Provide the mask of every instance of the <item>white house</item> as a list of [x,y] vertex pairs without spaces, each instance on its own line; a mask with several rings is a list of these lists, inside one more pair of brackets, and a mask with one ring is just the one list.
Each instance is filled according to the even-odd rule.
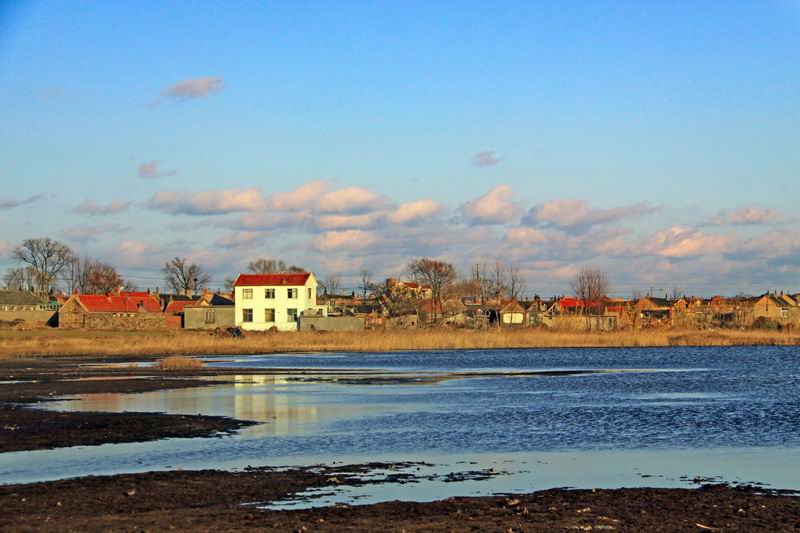
[[291,273],[289,274],[240,274],[234,283],[235,297],[235,324],[245,330],[263,331],[275,327],[281,331],[297,331],[297,317],[302,313],[324,315],[324,306],[317,306],[317,281],[312,273]]

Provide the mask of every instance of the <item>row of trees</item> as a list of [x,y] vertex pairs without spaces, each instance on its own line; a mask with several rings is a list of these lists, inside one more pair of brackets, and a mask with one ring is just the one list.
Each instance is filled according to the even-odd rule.
[[105,292],[127,286],[125,282],[113,266],[86,256],[78,256],[68,245],[49,238],[40,238],[36,239],[26,239],[12,250],[12,258],[20,265],[9,269],[3,277],[4,284],[8,289],[30,290],[42,296],[49,294],[60,286],[69,292],[76,290],[83,292]]
[[[80,256],[64,243],[49,238],[25,239],[12,250],[12,257],[19,263],[18,267],[9,269],[4,278],[6,288],[28,289],[42,295],[49,294],[59,286],[70,292],[75,290],[85,293],[104,293],[119,289],[135,290],[134,284],[125,281],[114,266],[86,255]],[[523,299],[527,285],[518,265],[498,262],[476,266],[468,278],[460,278],[453,264],[444,261],[420,257],[411,261],[406,268],[412,280],[431,289],[431,300],[440,306],[445,299],[455,296],[469,296],[483,299],[494,298],[510,298]],[[211,282],[211,276],[203,267],[182,257],[176,257],[165,263],[162,269],[166,289],[181,293],[198,293]],[[573,292],[588,305],[605,297],[609,286],[607,275],[598,268],[583,267],[572,282]],[[260,274],[304,272],[304,268],[279,259],[259,258],[248,263],[247,271]],[[385,284],[373,282],[372,273],[366,269],[361,269],[359,290],[364,298],[380,295],[387,296]],[[335,294],[341,290],[341,275],[333,274],[319,279],[320,287],[324,293]],[[230,289],[235,280],[229,277],[225,282]]]
[[[77,291],[83,293],[106,293],[121,289],[127,291],[137,290],[135,284],[124,279],[114,266],[86,255],[79,255],[67,245],[56,240],[48,238],[25,239],[13,249],[11,255],[18,265],[9,269],[2,278],[6,289],[21,290],[29,290],[44,297],[59,289],[69,292]],[[179,256],[165,263],[162,269],[166,289],[183,293],[188,292],[197,293],[210,282],[211,276],[200,266]]]

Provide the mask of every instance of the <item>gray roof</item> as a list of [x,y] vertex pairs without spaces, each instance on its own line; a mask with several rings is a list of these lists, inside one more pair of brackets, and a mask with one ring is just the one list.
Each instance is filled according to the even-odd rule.
[[39,305],[48,303],[35,295],[31,292],[27,291],[16,291],[2,290],[0,293],[0,305]]

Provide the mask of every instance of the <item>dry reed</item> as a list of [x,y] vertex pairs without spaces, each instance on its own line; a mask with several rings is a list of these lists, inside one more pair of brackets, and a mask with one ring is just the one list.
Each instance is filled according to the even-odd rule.
[[206,366],[204,362],[198,359],[181,355],[172,355],[160,360],[156,362],[155,366],[159,369],[165,371],[193,370],[202,368]]
[[214,336],[204,332],[181,331],[131,332],[55,330],[0,331],[0,358],[9,357],[60,355],[91,355],[114,356],[151,355],[208,355],[342,351],[373,352],[419,350],[588,347],[722,346],[743,345],[800,345],[800,335],[786,332],[724,330],[720,331],[676,330],[654,330],[603,332],[565,332],[534,329],[516,330],[471,330],[427,329],[399,331],[264,333],[249,333],[242,339]]

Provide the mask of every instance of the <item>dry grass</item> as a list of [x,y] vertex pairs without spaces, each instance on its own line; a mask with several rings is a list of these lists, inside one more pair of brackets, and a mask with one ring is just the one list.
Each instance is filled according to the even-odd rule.
[[213,336],[203,332],[179,331],[133,332],[73,331],[57,330],[0,331],[0,358],[8,357],[60,355],[92,355],[115,356],[150,355],[160,356],[193,354],[199,355],[250,354],[284,352],[346,351],[369,352],[416,350],[528,348],[583,347],[710,346],[755,345],[800,345],[800,334],[763,331],[715,331],[673,330],[601,332],[566,332],[539,330],[462,330],[370,331],[355,333],[312,332],[290,333],[251,333],[240,339]]
[[172,355],[160,360],[156,362],[155,366],[159,369],[165,371],[193,370],[202,368],[206,366],[204,362],[198,359],[181,355]]

